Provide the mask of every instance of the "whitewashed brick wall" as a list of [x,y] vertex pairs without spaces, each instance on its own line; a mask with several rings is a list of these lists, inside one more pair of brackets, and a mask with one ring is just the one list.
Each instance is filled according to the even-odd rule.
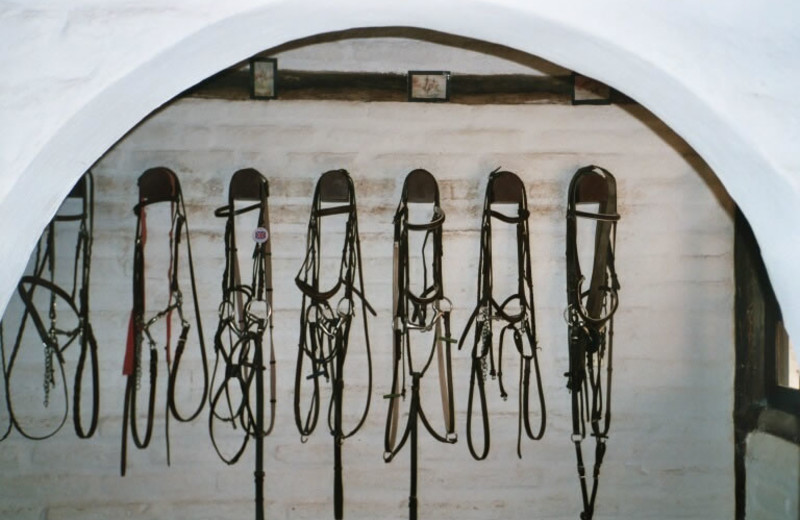
[[[709,169],[690,148],[645,110],[635,107],[579,107],[550,105],[482,106],[302,101],[241,102],[182,100],[163,109],[134,130],[95,165],[97,199],[92,292],[93,321],[102,356],[101,428],[93,439],[80,442],[67,427],[54,439],[36,444],[13,434],[0,445],[0,517],[27,519],[175,518],[187,520],[252,517],[252,445],[239,465],[228,467],[217,459],[208,437],[206,415],[188,426],[171,421],[172,467],[166,467],[161,406],[151,449],[129,452],[128,477],[118,476],[123,383],[121,369],[129,310],[137,176],[150,167],[165,166],[179,174],[187,204],[207,343],[211,344],[220,292],[223,220],[213,217],[213,209],[225,203],[229,176],[239,168],[255,167],[269,179],[276,297],[275,324],[279,393],[277,426],[265,443],[267,517],[275,519],[332,519],[332,440],[323,428],[302,445],[292,415],[292,391],[297,344],[300,294],[292,282],[302,260],[308,212],[315,180],[326,170],[344,167],[353,175],[357,192],[367,294],[380,316],[371,320],[375,381],[372,410],[363,431],[344,445],[346,519],[407,518],[408,450],[387,466],[382,459],[386,403],[380,398],[389,388],[391,329],[391,221],[405,175],[416,167],[426,168],[438,178],[447,217],[445,235],[446,292],[454,302],[453,329],[462,329],[474,304],[480,213],[487,174],[498,166],[519,173],[528,188],[538,335],[549,418],[544,441],[523,443],[523,459],[517,460],[515,404],[491,393],[492,450],[488,460],[476,463],[468,454],[464,432],[469,369],[469,352],[455,352],[456,406],[459,443],[445,447],[423,434],[420,449],[420,518],[465,520],[499,518],[577,518],[580,502],[570,430],[569,399],[563,375],[567,368],[564,277],[565,199],[570,176],[578,167],[593,163],[609,169],[618,179],[620,221],[617,240],[617,266],[622,286],[616,324],[613,418],[595,518],[730,518],[733,514],[733,279],[731,202]],[[357,388],[364,380],[354,366],[346,383]],[[30,378],[41,378],[40,368],[32,364]]]

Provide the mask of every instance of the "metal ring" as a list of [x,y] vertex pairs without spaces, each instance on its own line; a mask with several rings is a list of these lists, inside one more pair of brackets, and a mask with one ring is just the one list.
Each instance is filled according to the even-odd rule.
[[[333,314],[327,302],[321,302],[309,306],[306,311],[306,322],[312,324],[316,324],[322,321],[329,321],[333,318]],[[309,319],[312,317],[312,311],[316,311],[313,314],[313,319]]]
[[[246,304],[244,310],[246,317],[254,319],[265,323],[271,319],[272,315],[272,306],[265,300],[254,300],[250,299]],[[251,307],[254,302],[263,302],[266,309],[265,316],[262,317],[261,315],[251,312]]]
[[228,300],[223,300],[220,304],[218,308],[218,316],[221,321],[226,320],[231,320],[234,313],[234,303]]
[[[354,306],[352,298],[343,297],[339,301],[337,305],[337,313],[340,318],[351,316],[355,314],[354,310]],[[342,307],[343,302],[347,304],[347,308],[343,311]]]
[[[453,305],[451,301],[446,297],[442,296],[440,299],[433,302],[433,306],[434,310],[438,313],[448,313],[452,311]],[[443,309],[442,302],[447,302]]]

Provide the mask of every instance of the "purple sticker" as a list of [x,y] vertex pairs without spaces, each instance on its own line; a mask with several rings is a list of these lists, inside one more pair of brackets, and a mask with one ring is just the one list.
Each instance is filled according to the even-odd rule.
[[265,243],[269,238],[269,233],[267,229],[262,227],[257,227],[253,232],[253,240],[259,244]]

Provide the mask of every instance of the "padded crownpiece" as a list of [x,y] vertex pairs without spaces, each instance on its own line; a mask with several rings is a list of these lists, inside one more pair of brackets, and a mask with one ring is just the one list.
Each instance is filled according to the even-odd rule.
[[489,203],[521,203],[525,192],[524,186],[520,178],[514,173],[507,171],[500,171],[492,174],[490,178],[491,190]]
[[229,198],[232,200],[260,200],[265,196],[269,195],[268,185],[266,180],[257,170],[250,168],[239,170],[233,174],[229,187]]
[[339,170],[332,170],[325,173],[321,176],[318,182],[319,198],[320,202],[348,203],[350,200],[351,185],[349,175],[346,170],[341,169]]
[[432,203],[437,202],[439,197],[438,186],[435,179],[431,173],[423,169],[415,169],[408,174],[405,180],[404,187],[406,194],[406,201],[412,203]]
[[574,200],[575,204],[590,203],[603,203],[616,198],[615,181],[613,176],[601,168],[590,166],[581,169],[575,179]]
[[157,167],[146,170],[138,179],[140,205],[147,205],[153,203],[164,201],[177,201],[180,194],[180,187],[178,179],[173,171],[165,167]]

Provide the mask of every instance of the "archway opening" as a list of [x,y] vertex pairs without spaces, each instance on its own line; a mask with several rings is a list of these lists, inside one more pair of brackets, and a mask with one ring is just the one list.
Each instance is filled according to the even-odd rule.
[[[115,344],[130,306],[124,295],[132,263],[130,193],[138,175],[150,166],[168,166],[181,177],[196,247],[206,321],[213,323],[218,295],[221,229],[212,210],[223,201],[226,177],[241,167],[256,167],[270,179],[275,241],[276,294],[287,296],[275,309],[283,325],[277,340],[292,346],[297,336],[292,282],[301,254],[309,194],[320,172],[345,167],[356,180],[369,290],[382,317],[374,328],[385,350],[390,305],[386,285],[392,249],[386,240],[403,175],[418,166],[437,174],[452,231],[447,241],[447,285],[454,295],[456,321],[462,322],[473,298],[478,212],[487,174],[498,166],[518,172],[529,187],[539,340],[544,356],[547,392],[557,419],[544,445],[525,445],[526,458],[518,463],[512,454],[516,422],[500,421],[514,415],[513,403],[493,403],[500,414],[494,434],[496,458],[483,470],[501,480],[511,463],[548,497],[518,489],[479,490],[462,450],[445,455],[434,482],[445,481],[483,513],[488,499],[512,517],[547,502],[556,515],[568,504],[578,505],[566,423],[566,394],[561,376],[565,359],[563,244],[564,194],[572,172],[591,161],[613,170],[620,180],[621,214],[618,269],[624,289],[617,342],[623,353],[617,362],[625,368],[615,386],[624,389],[614,400],[621,426],[614,442],[629,447],[629,454],[606,462],[608,487],[602,491],[608,510],[637,517],[651,510],[673,510],[675,494],[697,494],[685,506],[696,516],[729,514],[732,508],[732,447],[719,442],[730,429],[730,388],[716,384],[731,370],[732,358],[721,364],[719,357],[732,342],[731,203],[720,183],[698,155],[663,123],[641,107],[613,105],[573,106],[561,80],[520,83],[556,89],[534,103],[489,102],[492,90],[471,93],[472,102],[456,103],[458,70],[452,70],[453,98],[450,103],[424,104],[399,100],[364,102],[321,96],[322,84],[293,99],[280,99],[267,101],[203,97],[212,84],[200,86],[145,119],[93,166],[105,200],[97,244],[96,278],[100,280],[94,307],[102,310],[109,326],[98,334],[102,343]],[[403,50],[421,59],[458,59],[472,67],[461,75],[500,76],[537,63],[553,76],[569,76],[569,71],[517,51],[452,36],[413,30],[420,38]],[[284,414],[285,428],[275,440],[273,490],[283,509],[298,508],[311,481],[320,497],[328,494],[326,462],[298,468],[295,462],[305,457]],[[271,49],[281,67],[292,60],[315,59],[320,73],[333,62],[331,53],[351,52],[349,62],[364,63],[364,51],[388,50],[398,56],[399,34],[391,31],[382,39],[373,31],[360,49],[352,31],[343,38],[319,37]],[[376,479],[386,479],[387,500],[400,503],[405,493],[388,483],[405,480],[403,468],[389,466],[365,453],[379,453],[384,408],[377,404],[361,444],[365,454],[351,456],[349,473],[370,477],[352,481],[351,488],[371,487]],[[204,496],[219,482],[250,482],[247,470],[221,468],[209,450],[192,463],[216,469],[214,477],[192,476],[193,490],[175,490],[177,496],[215,508]],[[203,426],[188,426],[189,443],[173,447],[175,465],[203,442]],[[425,502],[443,518],[455,513],[451,501],[428,496]],[[667,492],[643,497],[638,482],[651,474]],[[378,512],[385,504],[351,498],[353,508]],[[118,374],[120,360],[104,360],[104,374]],[[684,420],[661,422],[652,410],[664,410]],[[160,466],[140,461],[131,470],[161,472]],[[305,514],[324,516],[327,504],[312,504]],[[472,62],[466,57],[489,48],[491,57]],[[293,353],[289,348],[277,361],[291,368]],[[376,361],[375,374],[387,374],[386,357]],[[176,506],[167,500],[152,507],[162,512]],[[458,379],[463,417],[465,378]],[[464,356],[455,369],[463,377],[468,360]],[[250,500],[243,498],[234,505],[249,511]],[[238,76],[233,72],[215,76],[212,82]],[[69,508],[69,499],[62,494],[58,500]],[[291,393],[288,377],[282,393]],[[429,60],[419,67],[435,68]],[[643,321],[654,327],[643,332]]]

